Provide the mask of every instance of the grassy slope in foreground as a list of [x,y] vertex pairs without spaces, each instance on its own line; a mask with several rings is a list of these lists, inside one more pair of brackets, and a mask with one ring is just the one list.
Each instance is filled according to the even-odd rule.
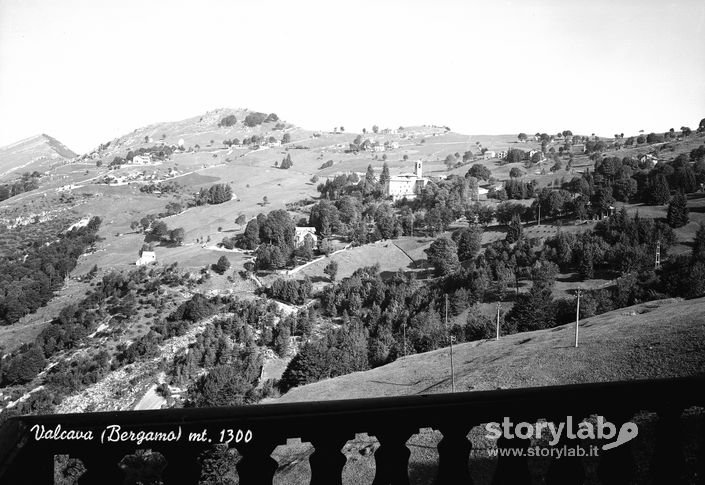
[[[581,321],[579,349],[574,347],[574,324],[502,337],[498,342],[493,340],[471,342],[454,346],[455,385],[457,391],[497,389],[694,375],[705,372],[705,298],[685,301],[674,299],[649,302],[613,311]],[[351,374],[292,389],[289,393],[271,402],[291,402],[392,396],[451,392],[449,348],[399,359],[391,364],[368,371]]]

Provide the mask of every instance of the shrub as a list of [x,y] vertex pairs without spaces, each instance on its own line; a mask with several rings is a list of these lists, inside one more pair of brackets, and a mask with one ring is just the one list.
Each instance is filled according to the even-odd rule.
[[236,117],[233,115],[229,115],[220,120],[220,121],[218,125],[220,127],[229,127],[234,125],[238,122],[237,121]]
[[267,115],[264,113],[256,112],[248,114],[245,118],[244,124],[249,127],[254,127],[263,123],[267,119]]

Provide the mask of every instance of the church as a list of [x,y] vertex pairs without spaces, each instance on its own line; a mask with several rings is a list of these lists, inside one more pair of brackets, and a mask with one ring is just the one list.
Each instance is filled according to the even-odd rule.
[[413,199],[420,194],[428,181],[422,175],[422,161],[418,160],[415,164],[415,172],[403,174],[391,177],[385,187],[385,195],[393,198],[394,201],[400,200],[404,198],[409,199]]

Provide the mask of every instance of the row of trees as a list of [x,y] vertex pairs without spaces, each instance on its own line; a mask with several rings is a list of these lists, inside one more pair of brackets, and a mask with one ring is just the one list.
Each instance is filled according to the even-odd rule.
[[207,189],[205,188],[201,188],[195,197],[194,204],[198,206],[203,205],[210,204],[212,205],[219,204],[230,201],[232,199],[233,195],[230,185],[226,184],[215,184]]
[[[705,224],[699,229],[691,256],[668,258],[668,252],[675,239],[673,232],[666,224],[637,216],[631,217],[621,212],[597,224],[595,230],[577,234],[561,232],[545,241],[528,240],[521,234],[516,242],[498,241],[489,245],[482,255],[478,255],[482,229],[472,226],[436,240],[427,253],[440,278],[424,285],[401,272],[385,281],[380,277],[378,267],[363,268],[320,293],[322,311],[328,316],[342,319],[343,325],[320,340],[306,344],[284,373],[281,385],[283,389],[384,364],[405,353],[426,351],[446,345],[449,333],[461,341],[494,336],[494,322],[471,311],[465,323],[456,323],[445,329],[441,316],[444,306],[444,294],[449,294],[449,313],[455,317],[476,303],[506,298],[510,287],[516,292],[513,308],[501,317],[503,334],[546,328],[565,323],[574,318],[575,304],[571,299],[553,298],[553,288],[557,273],[575,271],[586,279],[593,278],[598,269],[616,275],[614,287],[585,292],[581,304],[581,316],[586,317],[653,298],[681,295],[697,296],[705,293]],[[653,258],[658,243],[665,263],[655,271]],[[529,291],[519,293],[519,282],[526,279],[531,283]]]
[[25,255],[18,255],[12,258],[0,258],[0,325],[8,325],[16,322],[25,315],[32,313],[52,299],[56,291],[63,286],[66,277],[75,267],[79,256],[98,241],[97,233],[101,223],[101,218],[93,217],[86,226],[53,236],[51,240],[39,242],[28,249]]
[[0,184],[0,202],[14,196],[39,188],[39,182],[42,175],[36,171],[32,173],[26,172],[25,171],[19,179],[14,182],[5,184]]

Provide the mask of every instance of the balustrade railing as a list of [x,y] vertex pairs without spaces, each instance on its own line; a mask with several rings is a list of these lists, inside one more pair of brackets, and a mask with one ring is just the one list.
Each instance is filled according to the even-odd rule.
[[[501,422],[508,416],[514,423],[543,421],[564,422],[569,415],[577,423],[589,416],[599,415],[619,427],[642,411],[657,413],[648,454],[648,474],[655,484],[687,483],[684,474],[686,459],[696,468],[690,479],[705,483],[703,430],[701,423],[696,444],[685,452],[682,413],[686,408],[705,406],[705,377],[605,383],[354,400],[258,405],[228,408],[180,409],[14,417],[0,429],[0,484],[53,484],[55,454],[80,459],[86,469],[78,484],[125,484],[125,457],[145,448],[162,454],[166,462],[156,468],[163,484],[197,484],[201,473],[199,455],[219,442],[236,448],[242,458],[236,466],[240,484],[271,484],[279,464],[271,456],[275,448],[293,437],[312,444],[315,450],[310,456],[311,485],[340,485],[346,460],[341,448],[359,432],[377,437],[380,444],[374,455],[376,469],[373,485],[405,485],[409,483],[409,438],[423,428],[433,428],[444,435],[438,446],[437,484],[471,484],[474,452],[468,434],[472,428],[487,422]],[[603,484],[632,484],[637,470],[632,441],[598,454],[597,476]],[[532,457],[499,455],[491,484],[531,484]],[[565,485],[584,483],[586,458],[567,456],[553,459],[545,475],[545,484]],[[496,444],[497,448],[528,449],[530,440],[501,437]],[[564,437],[558,446],[575,444],[581,440]]]

